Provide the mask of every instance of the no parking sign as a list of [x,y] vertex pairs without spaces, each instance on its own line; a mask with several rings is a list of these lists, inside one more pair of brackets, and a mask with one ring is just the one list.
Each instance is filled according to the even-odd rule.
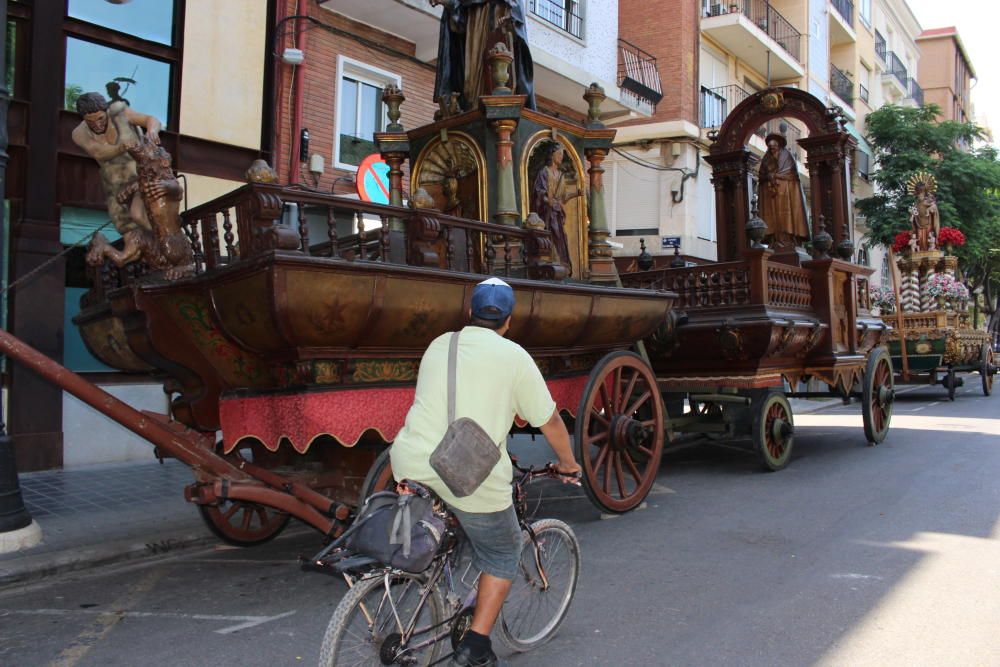
[[389,204],[389,182],[388,178],[389,168],[388,164],[382,160],[380,154],[376,153],[366,156],[359,166],[356,181],[357,190],[360,198],[364,201],[382,204]]

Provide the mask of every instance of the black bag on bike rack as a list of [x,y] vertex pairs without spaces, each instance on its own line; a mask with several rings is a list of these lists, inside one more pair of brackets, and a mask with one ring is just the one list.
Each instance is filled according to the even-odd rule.
[[443,520],[434,513],[432,497],[414,493],[402,494],[386,491],[373,494],[366,499],[354,524],[345,535],[347,548],[358,553],[369,556],[386,565],[411,573],[420,573],[428,568],[437,552],[445,529]]

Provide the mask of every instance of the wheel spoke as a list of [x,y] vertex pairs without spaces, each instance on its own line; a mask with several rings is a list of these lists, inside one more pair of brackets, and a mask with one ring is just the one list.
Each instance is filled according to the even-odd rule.
[[635,386],[640,374],[638,370],[634,370],[634,371],[626,389],[620,396],[621,404],[623,404],[628,400],[629,400],[634,390]]
[[611,453],[608,464],[605,468],[605,473],[603,483],[603,488],[605,495],[610,496],[611,492],[610,489],[612,464],[613,460],[617,455],[616,451]]
[[613,406],[608,396],[606,383],[602,382],[599,386],[599,396],[603,404],[604,410],[607,415],[614,415],[615,413]]
[[601,466],[605,461],[610,450],[610,445],[606,445],[601,448],[595,461],[593,465],[593,472],[596,479],[600,471]]
[[228,509],[222,514],[222,518],[226,521],[229,521],[238,510],[239,510],[240,506],[238,503],[232,503]]
[[641,486],[642,482],[641,475],[635,463],[627,452],[623,452],[623,457],[629,470],[636,482],[637,486]]
[[593,445],[608,438],[610,433],[607,429],[594,434],[589,435],[585,438],[584,443],[586,445]]
[[621,394],[621,386],[623,367],[619,366],[614,371],[612,389],[612,414],[618,414],[621,406],[621,402],[623,398]]
[[591,417],[597,420],[606,427],[610,429],[610,420],[606,416],[601,414],[597,409],[596,406],[591,408]]
[[627,497],[624,485],[624,474],[621,461],[623,453],[617,453],[615,460],[615,474],[620,497],[623,499]]
[[635,414],[637,410],[651,398],[651,393],[648,389],[628,407],[622,414],[629,415],[629,416]]
[[249,531],[253,517],[253,513],[252,509],[248,506],[244,506],[243,512],[242,529],[245,531]]

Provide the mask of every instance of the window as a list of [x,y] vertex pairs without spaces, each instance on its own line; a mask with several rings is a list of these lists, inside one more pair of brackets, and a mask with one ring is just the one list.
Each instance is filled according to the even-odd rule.
[[103,0],[68,0],[68,16],[147,40],[171,46],[174,42],[174,0],[133,0],[126,2]]
[[866,65],[862,63],[860,71],[859,92],[860,97],[863,102],[868,103],[870,94],[871,69]]
[[67,37],[66,49],[65,88],[65,108],[75,110],[76,99],[83,93],[93,91],[100,92],[110,101],[117,99],[125,100],[136,111],[154,116],[169,127],[174,123],[171,117],[171,96],[172,64],[137,55],[73,37]]
[[868,27],[871,27],[871,0],[859,0],[859,16],[863,24]]
[[861,149],[856,149],[856,168],[858,177],[866,182],[868,182],[870,178],[870,157],[867,152]]
[[884,255],[882,259],[881,270],[881,286],[885,289],[891,288],[890,281],[891,274],[888,256]]
[[583,24],[579,0],[529,0],[529,11],[536,16],[579,38],[583,36]]
[[383,131],[387,123],[386,109],[381,100],[382,88],[391,83],[401,86],[401,77],[340,56],[338,61],[337,114],[335,132],[335,161],[337,168],[354,170],[367,155],[377,152],[373,134]]

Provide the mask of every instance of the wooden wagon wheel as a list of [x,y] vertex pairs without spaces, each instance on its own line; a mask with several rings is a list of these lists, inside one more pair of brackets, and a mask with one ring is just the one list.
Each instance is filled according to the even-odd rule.
[[996,369],[993,350],[989,342],[985,342],[982,347],[980,372],[983,392],[985,396],[990,396],[992,391],[994,377]]
[[883,346],[870,351],[863,378],[863,395],[862,412],[865,436],[870,444],[877,444],[883,442],[888,432],[894,401],[894,378],[891,359],[887,350]]
[[[200,514],[210,531],[226,543],[236,546],[247,547],[258,545],[274,539],[285,529],[291,517],[288,513],[260,504],[234,500],[222,500],[216,505],[198,505]],[[243,459],[239,449],[251,449],[253,445],[247,444],[230,453],[227,458]],[[216,445],[221,454],[222,446],[221,441]]]
[[754,415],[752,435],[755,450],[766,470],[777,471],[785,467],[790,459],[794,438],[794,424],[791,406],[785,396],[780,393],[770,393],[757,405]]
[[599,362],[591,373],[581,398],[575,426],[575,445],[577,458],[583,468],[583,486],[589,498],[601,510],[611,513],[624,513],[640,505],[651,489],[657,475],[662,456],[665,433],[665,418],[664,409],[655,376],[645,361],[635,353],[620,351],[608,354]]
[[393,491],[395,488],[395,481],[392,472],[390,458],[389,448],[387,447],[379,454],[369,470],[362,484],[357,503],[358,507],[369,496],[375,492],[384,491]]

